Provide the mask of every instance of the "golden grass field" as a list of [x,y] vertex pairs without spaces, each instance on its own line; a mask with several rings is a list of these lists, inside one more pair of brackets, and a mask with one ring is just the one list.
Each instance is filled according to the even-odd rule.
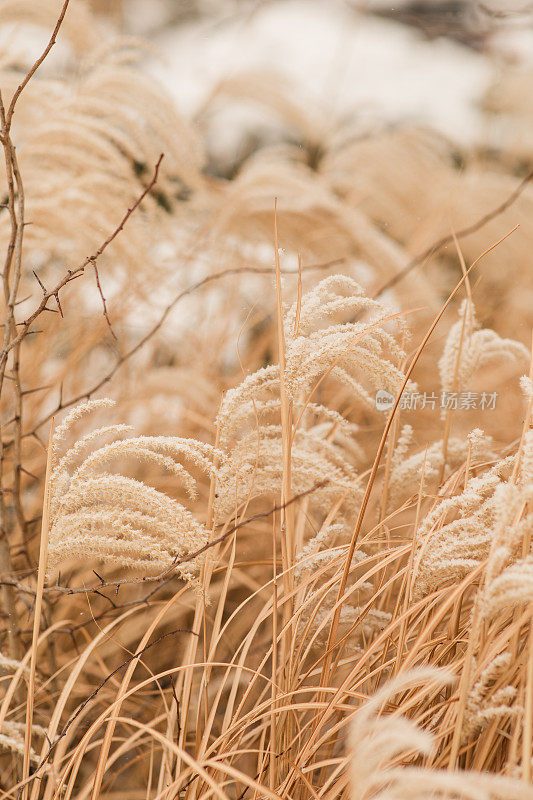
[[[105,24],[83,0],[0,0],[0,236],[3,300],[0,370],[0,799],[45,800],[428,800],[432,798],[520,800],[533,799],[533,205],[532,70],[499,58],[482,110],[499,131],[483,144],[456,144],[424,125],[379,125],[362,136],[350,118],[330,125],[267,74],[228,78],[196,119],[185,116],[144,65],[152,46],[115,33],[119,6]],[[206,130],[215,109],[234,97],[262,104],[291,134],[255,144],[237,157],[229,174],[209,163]]]

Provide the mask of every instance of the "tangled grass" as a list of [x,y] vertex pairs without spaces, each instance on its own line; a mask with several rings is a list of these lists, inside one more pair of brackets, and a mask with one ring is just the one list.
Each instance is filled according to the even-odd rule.
[[[471,161],[459,171],[450,146],[429,132],[405,127],[361,139],[349,128],[317,142],[310,159],[310,140],[320,132],[278,90],[263,97],[307,142],[260,147],[230,180],[207,174],[200,121],[186,121],[142,67],[142,44],[108,40],[83,2],[0,0],[0,116],[4,322],[0,360],[0,596],[1,604],[0,798],[67,800],[128,798],[358,800],[533,798],[533,397],[530,185],[514,171],[533,166],[527,139],[503,138],[500,152],[462,154]],[[511,70],[487,97],[487,110],[529,121]],[[36,62],[19,49],[26,26],[52,31]],[[250,77],[224,89],[250,95]]]

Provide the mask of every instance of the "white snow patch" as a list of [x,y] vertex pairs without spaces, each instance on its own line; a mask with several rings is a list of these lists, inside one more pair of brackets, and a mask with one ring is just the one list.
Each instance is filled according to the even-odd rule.
[[[459,142],[476,142],[482,131],[482,117],[477,105],[491,79],[491,66],[487,57],[444,39],[428,41],[411,28],[357,13],[335,0],[327,3],[310,0],[278,0],[247,14],[217,23],[204,20],[178,26],[159,35],[155,41],[164,54],[168,66],[153,66],[175,98],[181,111],[192,116],[198,113],[220,80],[240,74],[259,71],[275,72],[300,105],[328,118],[338,119],[353,116],[391,122],[408,121],[429,125]],[[232,134],[234,147],[240,132],[235,130]]]

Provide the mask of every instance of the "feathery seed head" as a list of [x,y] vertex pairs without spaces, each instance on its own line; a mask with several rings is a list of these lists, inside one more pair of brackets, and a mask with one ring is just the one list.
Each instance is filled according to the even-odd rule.
[[[115,565],[155,573],[176,565],[183,578],[191,581],[200,561],[188,558],[207,543],[207,531],[191,512],[176,500],[138,480],[107,471],[108,463],[119,458],[148,462],[172,473],[192,497],[195,492],[195,478],[177,459],[187,459],[214,477],[217,473],[215,462],[219,459],[224,462],[224,455],[208,444],[178,437],[147,437],[121,438],[95,449],[86,456],[84,452],[99,435],[124,436],[129,426],[110,425],[98,429],[80,439],[59,459],[59,448],[74,423],[91,411],[112,406],[114,401],[96,399],[72,410],[53,438],[54,465],[50,480],[50,511],[49,564],[50,568],[71,557],[101,559]],[[185,558],[183,566],[176,563]]]

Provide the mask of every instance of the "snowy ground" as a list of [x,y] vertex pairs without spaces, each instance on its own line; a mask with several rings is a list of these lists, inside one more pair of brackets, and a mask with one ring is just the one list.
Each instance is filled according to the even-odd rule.
[[387,120],[411,119],[430,123],[449,135],[474,136],[478,125],[474,105],[490,80],[490,66],[484,57],[446,39],[426,41],[413,28],[363,15],[358,16],[335,2],[325,3],[320,0],[287,0],[269,4],[257,12],[217,25],[210,20],[190,23],[161,33],[155,40],[168,60],[168,71],[160,70],[182,110],[193,114],[200,108],[221,79],[245,72],[274,72],[300,104],[318,108],[329,115],[344,116],[360,113],[381,116]]
[[[533,64],[533,5],[516,0],[406,0],[123,0],[124,32],[151,40],[162,57],[148,66],[168,88],[181,112],[200,121],[211,160],[230,163],[246,139],[268,140],[268,131],[283,129],[283,122],[274,108],[273,95],[285,96],[310,124],[334,131],[347,122],[363,131],[373,124],[402,122],[426,124],[460,144],[484,142],[486,122],[480,103],[502,58]],[[217,103],[212,97],[223,83],[227,87],[223,103]],[[228,81],[233,81],[232,100],[228,101]],[[28,49],[28,30],[20,47]],[[472,46],[459,42],[471,40]]]
[[[261,75],[271,91],[283,93],[311,119],[326,121],[333,129],[347,119],[364,129],[372,122],[408,122],[428,125],[460,144],[483,142],[485,124],[479,104],[492,78],[496,60],[503,53],[533,58],[531,30],[513,18],[500,25],[492,25],[493,17],[476,17],[485,32],[491,23],[493,30],[487,40],[492,56],[460,43],[450,36],[427,37],[419,28],[390,19],[390,2],[371,0],[356,2],[335,0],[277,0],[273,2],[203,2],[204,11],[187,20],[172,14],[173,5],[135,0],[129,9],[130,30],[150,33],[164,60],[151,66],[175,98],[179,109],[190,117],[199,117],[223,80]],[[245,97],[210,105],[209,123],[203,120],[209,155],[223,162],[238,151],[246,137],[263,136],[267,127],[279,125],[259,88],[255,97],[248,87]],[[369,8],[389,15],[382,18],[368,13]],[[506,9],[510,14],[514,0],[509,0]],[[482,7],[490,10],[490,2]]]
[[[151,5],[152,39],[164,58],[151,67],[175,98],[179,110],[191,117],[199,116],[222,81],[259,74],[275,92],[282,91],[312,120],[326,122],[332,131],[347,121],[365,131],[373,123],[411,122],[428,125],[458,143],[470,145],[484,140],[484,118],[479,106],[493,75],[494,59],[446,36],[430,39],[417,28],[354,9],[357,4],[333,0],[278,0],[266,3],[247,3],[238,11],[226,4],[224,14],[206,13],[185,21],[165,22],[163,6]],[[244,98],[210,104],[209,120],[202,123],[211,161],[231,163],[233,154],[245,148],[245,140],[265,138],[265,131],[281,126],[273,110],[266,107],[260,89],[255,97],[249,90]],[[143,24],[143,0],[130,9],[133,27],[149,29],[148,16]],[[373,0],[373,7],[384,5],[381,0]],[[502,42],[509,47],[509,36]]]

